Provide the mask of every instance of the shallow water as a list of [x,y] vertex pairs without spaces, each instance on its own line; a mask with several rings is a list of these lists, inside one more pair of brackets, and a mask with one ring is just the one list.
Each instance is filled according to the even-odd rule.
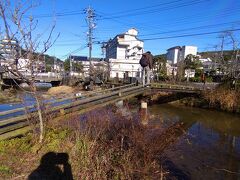
[[149,124],[167,127],[175,122],[179,122],[180,121],[184,123],[184,127],[185,133],[179,136],[176,142],[169,146],[165,151],[163,161],[166,168],[172,171],[172,175],[178,179],[240,179],[240,116],[227,113],[200,109],[196,108],[180,107],[168,104],[164,104],[162,105],[154,105],[148,108],[150,116]]
[[[28,93],[18,92],[17,96],[21,98],[19,99],[22,99],[22,102],[16,103],[6,103],[0,104],[0,112],[10,110],[19,108],[23,107],[32,106],[36,104],[36,100],[33,96],[32,94]],[[45,103],[51,103],[51,105],[52,107],[60,105],[71,102],[71,100],[65,100],[60,102],[56,102],[57,99],[53,97],[49,97],[49,98],[43,100],[42,102]],[[12,113],[8,115],[5,115],[1,116],[0,114],[0,121],[6,119],[6,118],[10,118],[16,116],[25,114],[25,110],[23,110],[16,113]],[[32,109],[28,109],[28,113],[29,112],[36,110],[35,108],[30,108]],[[46,91],[40,91],[37,93],[43,93]]]

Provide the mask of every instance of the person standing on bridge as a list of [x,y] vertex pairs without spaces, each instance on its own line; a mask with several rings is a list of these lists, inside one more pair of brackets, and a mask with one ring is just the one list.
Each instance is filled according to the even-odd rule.
[[150,80],[151,70],[153,67],[153,57],[150,51],[145,52],[147,53],[143,53],[141,58],[139,62],[142,68],[142,80],[143,86],[146,84],[150,84]]

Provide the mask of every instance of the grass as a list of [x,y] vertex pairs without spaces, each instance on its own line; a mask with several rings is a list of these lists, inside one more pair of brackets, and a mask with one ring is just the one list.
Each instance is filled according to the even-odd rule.
[[57,153],[64,153],[68,154],[74,180],[75,179],[162,179],[164,173],[160,165],[159,157],[167,146],[175,141],[177,136],[181,133],[181,124],[176,124],[170,127],[165,131],[150,126],[142,125],[139,118],[127,118],[122,116],[118,113],[109,109],[104,108],[81,116],[73,116],[66,120],[62,120],[47,127],[43,144],[37,144],[38,139],[36,135],[31,133],[24,137],[4,141],[0,141],[0,179],[9,179],[18,177],[27,178],[32,172],[38,168],[40,162],[46,153],[52,152]]
[[11,171],[9,167],[2,165],[0,165],[0,174],[2,174],[6,175],[11,174]]
[[0,91],[0,103],[11,103],[20,102],[20,99],[16,97],[15,93],[10,91],[6,92],[4,91]]
[[218,87],[218,88],[209,92],[204,93],[204,98],[209,102],[209,106],[212,107],[214,107],[225,111],[234,112],[240,112],[240,91],[238,90],[229,89],[224,87]]
[[68,86],[60,86],[56,87],[53,87],[48,90],[48,94],[52,95],[67,94],[73,93],[74,89],[72,87]]

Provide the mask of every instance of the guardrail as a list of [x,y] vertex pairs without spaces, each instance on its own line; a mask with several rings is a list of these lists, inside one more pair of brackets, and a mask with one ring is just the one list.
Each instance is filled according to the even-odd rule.
[[204,87],[196,87],[189,85],[182,85],[172,84],[156,83],[152,83],[151,86],[154,90],[155,89],[167,91],[172,91],[183,92],[187,92],[185,93],[192,92],[190,93],[194,92],[198,93],[202,91],[203,89],[204,91]]
[[[84,112],[84,110],[89,109],[93,109],[93,107],[97,107],[105,105],[119,100],[128,98],[142,93],[148,88],[141,86],[136,86],[136,84],[128,84],[130,85],[121,86],[104,90],[97,91],[86,94],[82,97],[73,97],[69,98],[59,99],[53,102],[44,103],[43,105],[44,113],[53,117],[56,117],[61,115],[70,113],[76,111],[80,111]],[[30,124],[33,124],[37,122],[36,120],[32,120],[35,115],[37,117],[36,106],[29,106],[6,111],[0,112],[0,140],[15,137],[19,135],[23,134],[31,130]]]

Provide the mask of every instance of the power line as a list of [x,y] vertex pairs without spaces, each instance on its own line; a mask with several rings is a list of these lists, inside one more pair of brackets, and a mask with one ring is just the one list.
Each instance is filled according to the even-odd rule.
[[116,16],[113,16],[102,18],[97,19],[99,20],[112,19],[116,19],[124,17],[128,17],[140,15],[150,14],[158,12],[161,12],[166,10],[170,10],[178,8],[182,8],[183,7],[195,5],[203,2],[209,1],[211,0],[193,0],[189,2],[183,2],[185,3],[178,4],[174,6],[159,8],[154,8],[150,10],[145,10],[133,13],[129,9],[130,13],[128,13]]
[[[137,15],[141,15],[153,13],[158,13],[163,11],[164,10],[169,10],[186,6],[194,5],[205,1],[211,1],[209,0],[193,0],[189,2],[184,2],[184,4],[178,4],[178,6],[169,6],[164,8],[166,9],[156,9],[157,6],[158,6],[165,4],[171,4],[169,3],[164,3],[156,5],[156,6],[148,6],[140,8],[138,9],[142,9],[145,10],[145,11],[140,11],[136,13],[133,13],[131,12],[137,9],[131,9],[126,12],[130,12],[132,13],[125,14],[118,16],[111,17],[111,15],[97,11],[99,17],[104,17],[97,20],[111,20],[121,24],[129,26],[133,26],[133,25],[129,25],[131,24],[118,20],[122,17],[129,17]],[[151,10],[146,12],[146,9],[147,8],[151,8],[149,7],[154,7],[155,9]],[[181,2],[179,1],[173,1],[170,3],[177,2]],[[136,25],[136,21],[134,21],[134,27]],[[182,6],[179,6],[180,5]]]
[[[228,29],[223,31],[223,30],[220,31],[206,32],[199,33],[189,34],[178,35],[172,36],[158,37],[150,38],[140,39],[143,41],[161,40],[162,39],[172,39],[176,38],[189,37],[199,36],[206,35],[217,34],[227,32],[231,32],[240,31],[240,28],[236,29]],[[125,42],[140,41],[138,40],[126,40]]]
[[160,37],[151,38],[141,39],[144,41],[156,40],[165,39],[171,39],[175,38],[188,37],[196,36],[207,35],[214,34],[223,33],[228,31],[232,32],[236,31],[240,31],[240,27],[239,29],[233,29],[221,31],[208,32],[198,33],[192,34],[178,35],[174,36]]
[[65,55],[62,56],[61,59],[66,57],[72,54],[74,54],[85,49],[87,46],[83,46],[81,47],[76,49],[70,52]]
[[84,14],[83,10],[74,10],[76,11],[71,11],[59,13],[53,14],[55,15],[51,14],[45,14],[33,15],[33,17],[38,18],[42,18],[57,17],[72,16],[78,15],[82,15]]
[[[194,23],[204,22],[205,20],[209,21],[209,17],[210,18],[212,17],[208,15],[209,14],[205,15],[205,16],[200,13],[199,15],[195,14],[193,17],[192,15],[188,17],[184,17],[176,19],[170,20],[169,21],[173,23],[162,23],[156,26],[151,26],[148,24],[141,23],[141,27],[142,25],[144,29],[150,27],[154,29],[158,28],[162,28],[164,26],[168,26],[173,25],[175,26],[179,24],[180,25],[189,25],[189,23],[192,22],[188,20],[193,20],[193,24]],[[230,15],[232,16],[233,14],[233,10],[231,9],[229,9],[214,16],[214,19],[223,17],[224,18],[225,18]],[[240,9],[240,8],[236,9],[236,11],[237,13]],[[151,25],[153,24],[151,21]]]
[[[148,29],[149,28],[154,29],[158,28],[162,28],[164,24],[165,25],[172,25],[176,26],[176,24],[181,24],[181,25],[185,24],[189,25],[189,20],[193,20],[193,24],[194,23],[204,22],[203,19],[210,20],[208,19],[212,17],[208,15],[210,14],[206,14],[198,13],[199,14],[194,14],[194,16],[187,16],[179,18],[175,18],[171,20],[167,20],[172,23],[162,23],[156,26],[156,24],[157,23],[146,21],[148,22],[147,24],[143,22],[139,23],[139,25],[138,26],[135,19],[134,24],[130,24],[125,22],[120,22],[119,17],[117,20],[115,19],[107,19],[110,20],[115,21],[115,22],[120,23],[126,26],[134,26],[140,28],[138,29],[142,29],[140,27],[144,28],[144,30]],[[221,14],[214,15],[214,18],[219,18],[224,17],[224,18],[229,15],[233,15],[234,12],[238,12],[240,8],[236,9],[236,7],[234,10],[231,8],[227,9],[224,10],[226,11],[219,13]],[[107,17],[107,15],[104,13],[100,13],[106,15],[102,15],[102,16]],[[159,11],[160,14],[163,11]],[[155,24],[154,26],[151,25]]]
[[[156,33],[146,34],[140,35],[139,37],[149,36],[162,34],[175,33],[173,32],[187,31],[202,28],[200,29],[213,27],[216,28],[214,27],[219,26],[226,25],[236,23],[240,23],[240,21],[234,21],[225,23],[213,24],[204,26],[200,26],[191,28],[182,29],[171,31],[160,32]],[[57,46],[64,46],[79,45],[78,43],[69,43],[65,44],[54,44]],[[77,40],[66,40],[64,41],[60,41],[63,42],[73,42]],[[94,40],[92,43],[94,44]]]
[[109,14],[107,15],[113,15],[120,14],[128,12],[128,14],[130,10],[132,12],[141,10],[145,9],[144,10],[155,7],[155,8],[161,6],[171,4],[182,1],[185,1],[183,0],[175,0],[173,1],[163,3],[155,4],[156,5],[147,6],[139,8],[126,10],[125,11],[121,11]]
[[229,24],[240,23],[240,21],[234,21],[232,22],[222,23],[209,25],[201,26],[190,28],[180,29],[172,31],[166,31],[155,33],[140,35],[139,36],[139,37],[148,36],[163,34],[173,33],[175,32],[186,31],[202,28],[209,28],[213,27],[215,28],[217,26],[227,25]]

